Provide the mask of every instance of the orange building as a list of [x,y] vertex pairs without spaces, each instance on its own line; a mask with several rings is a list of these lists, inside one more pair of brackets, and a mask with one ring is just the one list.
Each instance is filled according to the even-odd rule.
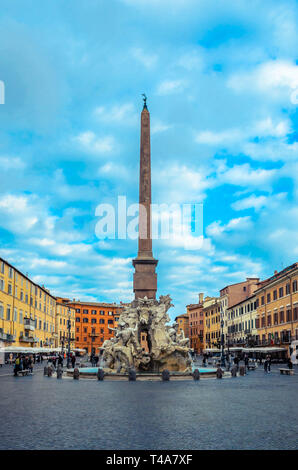
[[181,314],[175,318],[175,320],[178,324],[178,333],[180,334],[182,330],[183,331],[185,338],[189,338],[189,319],[188,314]]
[[108,328],[115,328],[120,315],[121,307],[114,303],[81,302],[74,299],[74,300],[67,304],[75,309],[75,344],[77,348],[84,349],[90,354],[92,353],[98,355],[99,353],[99,348],[103,345],[104,341],[109,339],[114,336],[114,331]]
[[196,354],[202,353],[204,345],[203,346],[204,334],[204,321],[203,310],[204,304],[203,293],[199,293],[199,304],[193,304],[187,305],[187,313],[189,320],[189,332],[190,346]]

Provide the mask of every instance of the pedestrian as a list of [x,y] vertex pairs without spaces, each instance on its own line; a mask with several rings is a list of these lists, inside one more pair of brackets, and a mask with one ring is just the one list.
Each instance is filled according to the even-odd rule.
[[291,360],[291,357],[288,357],[287,361],[288,367],[289,369],[293,369],[293,364]]
[[56,368],[57,358],[56,355],[53,359],[53,362],[52,360],[55,370]]
[[59,354],[58,359],[58,365],[61,365],[63,368],[63,358],[61,354]]
[[19,354],[18,354],[15,360],[14,372],[14,376],[17,376],[18,375],[18,371],[21,370],[21,359]]
[[239,358],[236,356],[235,355],[234,362],[234,363],[236,367],[236,368],[238,372],[239,364]]
[[33,373],[33,357],[31,354],[28,359],[28,368],[31,374]]
[[268,370],[268,362],[267,355],[264,362],[264,372],[266,372],[267,374]]
[[76,363],[76,358],[74,354],[73,354],[71,358],[72,368],[74,368]]
[[268,373],[270,373],[271,369],[271,357],[269,354],[267,357],[268,364],[267,369],[268,369]]

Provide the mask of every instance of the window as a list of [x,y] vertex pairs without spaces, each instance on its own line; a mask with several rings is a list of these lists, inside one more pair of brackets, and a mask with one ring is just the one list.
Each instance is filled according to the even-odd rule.
[[278,323],[278,313],[274,313],[274,325],[277,325]]
[[88,323],[88,318],[84,318],[83,321],[83,323]]
[[283,287],[282,287],[280,288],[279,289],[279,298],[283,297]]
[[268,315],[267,318],[267,326],[271,326],[271,315]]
[[75,319],[76,322],[80,322],[80,317],[76,317],[76,321]]
[[105,320],[104,319],[100,319],[99,322],[100,324],[104,324],[105,322]]
[[95,324],[96,322],[96,318],[92,318],[91,321],[92,324]]
[[274,290],[273,293],[273,299],[276,300],[277,300],[277,290]]
[[271,300],[271,295],[269,292],[267,295],[267,302],[268,304]]
[[79,332],[79,327],[78,328],[77,326],[76,331]]
[[1,261],[0,266],[0,271],[3,275],[4,273],[4,263],[5,262]]
[[75,310],[76,313],[80,313],[80,309],[78,308],[76,309]]
[[11,280],[13,277],[13,270],[10,266],[9,269],[8,275]]
[[14,322],[17,322],[18,319],[17,308],[14,308]]
[[108,324],[113,324],[113,320],[108,320]]
[[284,311],[281,311],[280,314],[280,323],[283,323],[284,321]]
[[92,314],[96,315],[94,314],[96,314],[96,310],[92,310],[91,313]]
[[0,279],[0,290],[4,291],[4,280],[2,279]]
[[87,328],[85,326],[84,331],[84,333],[87,333]]
[[265,299],[263,295],[261,298],[261,305],[264,305],[265,303]]
[[105,312],[101,310],[100,313],[100,315],[104,315],[105,313]]
[[0,304],[0,319],[4,319],[4,309],[2,304]]
[[286,315],[286,321],[288,322],[292,320],[292,314],[291,310],[287,310]]
[[8,294],[11,295],[12,293],[12,285],[10,284],[8,284]]
[[10,314],[11,312],[10,306],[8,306],[6,312],[6,320],[10,320],[11,316]]
[[294,280],[292,286],[293,292],[297,292],[297,280]]
[[290,283],[289,283],[287,284],[286,285],[286,295],[290,294]]
[[88,310],[87,309],[83,309],[83,314],[88,314]]

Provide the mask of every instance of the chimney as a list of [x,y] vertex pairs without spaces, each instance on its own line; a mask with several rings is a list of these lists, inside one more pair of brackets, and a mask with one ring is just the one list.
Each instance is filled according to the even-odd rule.
[[274,272],[274,275],[278,274],[278,271],[276,269]]
[[203,303],[204,295],[204,293],[199,293],[199,303]]

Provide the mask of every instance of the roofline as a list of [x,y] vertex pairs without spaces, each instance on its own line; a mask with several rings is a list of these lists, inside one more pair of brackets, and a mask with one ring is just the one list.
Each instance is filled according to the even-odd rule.
[[12,268],[18,273],[34,285],[39,288],[54,299],[56,302],[56,297],[52,294],[44,287],[43,287],[36,283],[23,273],[17,268],[6,260],[4,258],[0,257],[0,261],[4,262],[5,263]]
[[256,290],[255,293],[260,291],[265,287],[266,287],[270,284],[280,279],[288,273],[293,271],[298,268],[298,262],[296,262],[280,271],[275,274],[269,278],[268,278],[263,281],[261,281],[261,287]]
[[244,281],[243,281],[236,283],[227,285],[221,289],[220,288],[220,292],[225,289],[229,287],[237,285],[246,283],[249,280],[258,280],[259,282],[260,278],[256,277],[249,277]]
[[77,301],[71,301],[62,305],[86,305],[102,307],[110,307],[119,308],[123,308],[123,306],[114,303],[94,302],[89,301],[91,302],[85,301],[87,302]]

